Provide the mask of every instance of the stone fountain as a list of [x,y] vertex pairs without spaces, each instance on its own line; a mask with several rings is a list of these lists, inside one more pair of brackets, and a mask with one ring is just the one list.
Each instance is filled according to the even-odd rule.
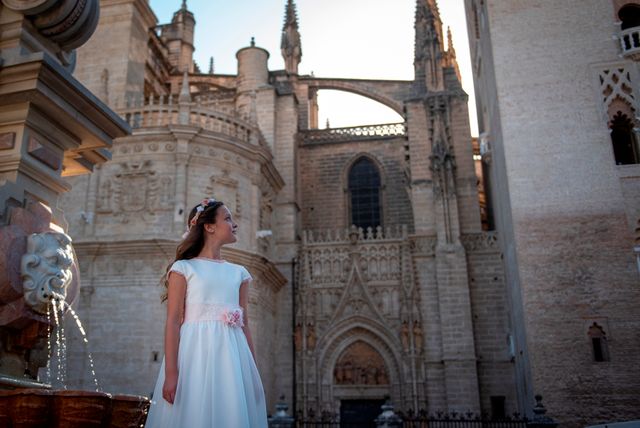
[[99,0],[0,0],[0,159],[0,426],[21,427],[131,427],[142,425],[148,405],[146,397],[114,395],[96,391],[53,390],[48,382],[41,381],[38,376],[51,357],[50,335],[57,327],[48,314],[60,315],[71,308],[80,288],[79,271],[71,240],[65,233],[67,228],[63,210],[59,208],[59,196],[69,189],[64,176],[91,173],[94,167],[110,159],[111,140],[129,134],[129,127],[117,115],[72,77],[75,60],[75,49],[87,41],[96,28],[99,15]]

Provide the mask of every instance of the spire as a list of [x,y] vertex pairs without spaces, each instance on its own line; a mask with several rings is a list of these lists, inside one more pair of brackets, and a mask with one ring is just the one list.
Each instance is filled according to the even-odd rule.
[[298,30],[298,24],[296,6],[293,0],[287,0],[287,3],[285,13],[285,21],[283,27],[281,41],[281,49],[282,55],[285,61],[285,70],[290,74],[298,74],[298,66],[301,60],[302,54],[300,34]]
[[443,90],[442,70],[444,55],[444,43],[442,31],[442,24],[438,8],[435,0],[417,0],[415,22],[415,53],[414,57],[415,79],[417,87],[421,90]]
[[208,73],[210,74],[214,74],[214,59],[212,55],[210,58],[209,66],[209,70]]
[[181,9],[183,10],[187,10],[187,4],[186,0],[183,0],[182,2]]
[[449,26],[447,32],[448,45],[445,57],[446,61],[445,60],[445,65],[454,69],[457,75],[458,81],[461,81],[461,76],[458,63],[457,61],[456,52],[453,44],[451,28]]
[[283,28],[283,32],[288,26],[292,26],[298,30],[298,26],[296,6],[293,0],[287,0],[285,15],[285,22]]

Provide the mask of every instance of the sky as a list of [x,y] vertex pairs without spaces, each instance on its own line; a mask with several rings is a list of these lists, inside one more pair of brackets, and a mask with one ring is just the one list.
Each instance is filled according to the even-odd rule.
[[[296,0],[303,55],[299,70],[300,75],[313,73],[316,77],[413,80],[414,30],[415,0]],[[237,64],[235,55],[238,50],[249,45],[251,37],[255,37],[256,45],[270,51],[269,70],[284,69],[284,63],[280,51],[280,43],[286,0],[187,0],[188,9],[194,13],[196,21],[194,58],[203,72],[209,71],[209,57],[214,56],[214,72],[225,74],[237,74]],[[386,106],[360,96],[346,92],[324,90],[319,92],[320,128],[325,127],[328,118],[331,127],[338,127],[399,122],[403,119]],[[463,0],[438,0],[446,40],[446,27],[450,26],[461,72],[463,88],[469,95],[469,106],[472,135],[477,136],[477,121]],[[181,7],[181,0],[149,0],[160,24],[170,22],[173,13]]]

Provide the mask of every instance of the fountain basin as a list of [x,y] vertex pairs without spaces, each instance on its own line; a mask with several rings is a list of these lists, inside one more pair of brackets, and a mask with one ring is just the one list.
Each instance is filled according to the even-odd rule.
[[150,402],[147,397],[121,394],[114,395],[101,392],[64,390],[21,389],[6,391],[0,391],[0,426],[19,428],[45,427],[50,428],[127,428],[140,427],[145,421]]

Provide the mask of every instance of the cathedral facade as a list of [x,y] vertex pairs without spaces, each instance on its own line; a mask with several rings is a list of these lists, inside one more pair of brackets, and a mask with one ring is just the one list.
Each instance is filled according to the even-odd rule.
[[[303,49],[293,0],[286,2],[282,41],[285,70],[268,70],[268,52],[253,43],[237,52],[238,74],[234,76],[201,71],[193,62],[195,18],[184,2],[169,24],[159,25],[146,0],[103,0],[97,33],[78,52],[76,77],[129,123],[133,134],[114,141],[111,160],[87,176],[69,178],[74,189],[63,197],[66,217],[78,256],[82,286],[77,306],[88,333],[96,370],[105,391],[150,394],[162,360],[165,307],[161,305],[159,280],[185,230],[186,213],[206,195],[225,201],[239,224],[239,242],[225,251],[224,258],[246,266],[253,275],[249,315],[259,367],[271,412],[280,394],[297,414],[337,413],[360,406],[377,409],[388,396],[397,410],[417,409],[485,413],[498,417],[525,410],[518,402],[512,334],[498,234],[483,227],[467,105],[451,40],[445,36],[435,0],[418,0],[415,21],[415,80],[394,81],[317,77],[297,73]],[[326,88],[364,95],[393,109],[405,120],[401,123],[345,128],[318,129],[317,92]],[[87,369],[88,350],[72,336],[67,373],[73,383],[90,388],[93,381]]]

